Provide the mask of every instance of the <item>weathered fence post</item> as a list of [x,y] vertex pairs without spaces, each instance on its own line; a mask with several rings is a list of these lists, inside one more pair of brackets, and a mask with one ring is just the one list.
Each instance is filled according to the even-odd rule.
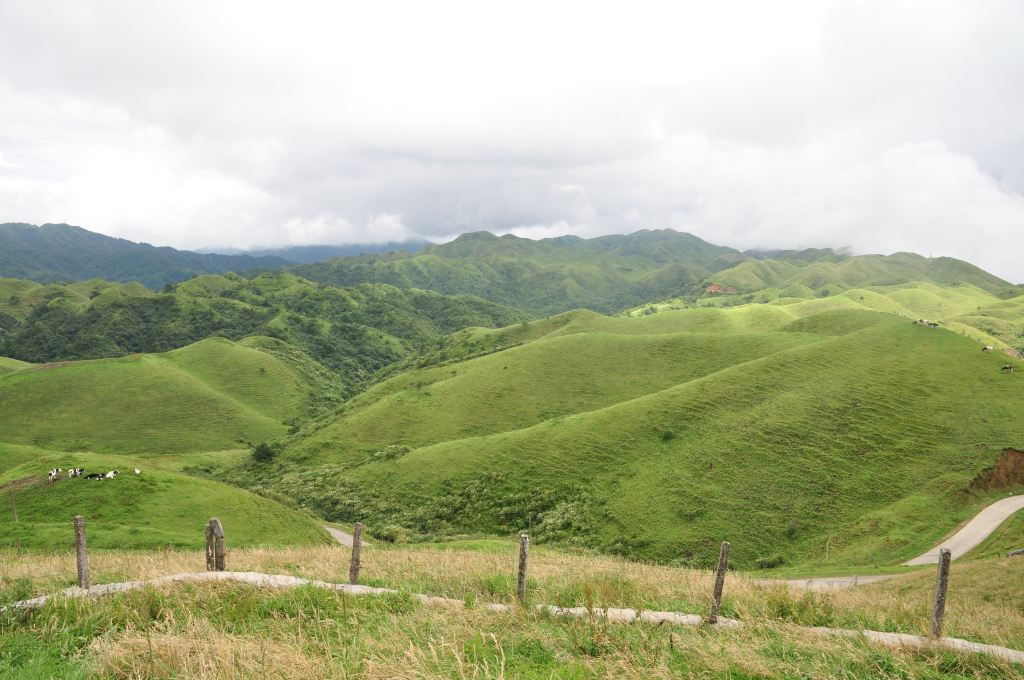
[[90,587],[89,580],[89,568],[84,518],[78,514],[73,520],[75,535],[78,587],[82,589],[87,589]]
[[361,522],[357,522],[354,526],[349,577],[350,584],[357,584],[361,565],[361,557],[362,535],[364,526]]
[[225,571],[225,537],[222,524],[218,518],[211,518],[207,526],[207,569],[215,571]]
[[208,521],[205,526],[205,554],[207,571],[215,571],[214,546],[214,542],[212,525],[212,521]]
[[951,554],[948,549],[941,549],[939,557],[937,579],[933,611],[931,622],[931,635],[936,638],[941,638],[944,618]]
[[723,541],[720,551],[720,556],[716,572],[713,594],[710,610],[707,619],[707,624],[716,624],[718,619],[728,562],[730,547],[729,541]]
[[520,540],[519,563],[517,582],[517,591],[516,596],[518,601],[521,605],[525,603],[527,570],[529,547],[529,537],[527,533],[520,533]]

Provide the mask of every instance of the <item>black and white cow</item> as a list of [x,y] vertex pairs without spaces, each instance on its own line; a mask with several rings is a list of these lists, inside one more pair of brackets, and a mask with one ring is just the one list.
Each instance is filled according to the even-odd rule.
[[73,468],[68,470],[68,475],[69,479],[81,476],[85,469],[79,468]]
[[51,483],[55,481],[59,478],[60,474],[63,470],[60,468],[53,468],[48,473],[48,481]]

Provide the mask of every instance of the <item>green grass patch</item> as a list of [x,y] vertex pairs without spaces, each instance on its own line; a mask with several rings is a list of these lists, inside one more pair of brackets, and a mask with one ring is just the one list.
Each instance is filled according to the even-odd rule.
[[[11,547],[69,549],[73,544],[72,517],[79,514],[86,518],[90,546],[97,548],[200,547],[204,542],[203,526],[211,516],[222,519],[230,546],[326,544],[330,541],[317,520],[305,513],[291,509],[247,491],[226,484],[149,467],[143,459],[108,455],[48,452],[3,473],[0,479],[0,545]],[[47,483],[46,471],[53,467],[83,467],[87,473],[118,469],[121,476],[107,480],[67,479],[66,472],[58,482]],[[143,472],[138,476],[133,471],[137,465]]]

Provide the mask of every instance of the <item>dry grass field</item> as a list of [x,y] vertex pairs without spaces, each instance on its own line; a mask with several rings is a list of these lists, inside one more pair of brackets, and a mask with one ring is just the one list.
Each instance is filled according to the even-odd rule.
[[[740,630],[607,623],[597,616],[567,621],[516,608],[496,614],[479,605],[489,602],[515,603],[515,545],[492,542],[483,550],[375,545],[363,549],[362,583],[396,588],[400,593],[376,599],[314,589],[264,590],[238,584],[180,584],[89,600],[54,600],[40,611],[0,616],[0,672],[12,677],[328,678],[333,677],[790,677],[829,678],[1024,677],[1024,669],[978,655],[877,648],[861,640],[808,635],[807,625],[926,634],[934,574],[930,568],[852,589],[813,593],[732,573],[727,580],[722,613],[745,622]],[[712,573],[538,549],[531,555],[528,602],[593,607],[613,606],[705,613],[712,584]],[[987,560],[953,565],[946,631],[948,635],[1024,649],[1024,560]],[[350,549],[333,547],[229,550],[227,569],[345,581]],[[0,552],[0,603],[51,592],[74,584],[73,554]],[[204,569],[201,552],[168,551],[96,551],[91,557],[93,584],[131,580]],[[465,607],[428,607],[408,596],[412,593],[443,595],[461,600]]]

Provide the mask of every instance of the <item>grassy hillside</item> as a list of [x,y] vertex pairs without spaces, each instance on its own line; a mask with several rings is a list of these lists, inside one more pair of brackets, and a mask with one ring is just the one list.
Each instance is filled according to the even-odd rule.
[[[307,354],[335,374],[342,391],[350,395],[370,381],[379,369],[433,346],[444,334],[470,326],[503,326],[525,318],[524,313],[470,296],[453,297],[425,291],[402,290],[386,285],[368,285],[345,289],[320,286],[287,273],[264,274],[250,280],[234,275],[197,277],[156,295],[135,286],[92,281],[62,286],[44,286],[0,279],[0,313],[6,313],[11,321],[0,325],[0,355],[38,363],[60,360],[101,358],[172,350],[215,335],[238,340],[254,335],[271,336]],[[7,296],[4,308],[4,290],[16,291]]]
[[0,357],[0,375],[20,370],[32,365],[21,361],[4,357]]
[[110,237],[65,224],[48,224],[40,226],[18,223],[0,224],[0,276],[24,279],[49,283],[90,279],[96,277],[117,281],[137,281],[154,288],[204,273],[218,273],[284,266],[288,261],[277,257],[254,257],[247,255],[200,254]]
[[345,405],[344,415],[297,442],[293,454],[312,460],[350,463],[366,460],[391,445],[415,447],[446,441],[519,429],[551,419],[600,408],[672,387],[741,363],[814,340],[818,337],[797,333],[772,333],[723,329],[742,315],[712,312],[720,321],[720,332],[685,332],[697,314],[627,322],[588,314],[554,330],[541,341],[528,342],[505,351],[481,356],[464,362],[406,372],[374,386]]
[[926,282],[941,285],[971,285],[997,295],[1020,295],[1019,288],[966,262],[946,257],[928,258],[912,253],[897,253],[889,256],[869,255],[846,257],[833,261],[816,258],[801,260],[797,256],[783,260],[751,261],[742,262],[731,268],[715,273],[708,282],[734,288],[741,294],[770,289],[785,291],[809,290],[836,293],[846,289],[879,285],[892,285],[911,282]]
[[211,450],[237,447],[240,442],[271,440],[287,431],[286,422],[301,416],[314,385],[308,377],[269,353],[222,339],[210,339],[163,355],[133,355],[116,359],[44,364],[0,376],[0,401],[4,406],[4,416],[0,421],[0,441],[32,445],[59,450],[87,450],[130,453]]
[[[929,546],[991,496],[969,490],[970,481],[1006,447],[1024,439],[1019,410],[1024,393],[1021,375],[999,372],[1007,357],[980,353],[976,342],[955,333],[914,325],[899,316],[855,309],[826,311],[814,300],[802,314],[777,306],[672,311],[633,319],[583,315],[547,336],[515,349],[392,379],[350,404],[334,423],[298,438],[285,454],[305,467],[278,482],[278,489],[340,520],[367,519],[377,525],[400,524],[418,532],[509,532],[531,525],[540,536],[638,556],[705,563],[719,540],[732,539],[737,564],[744,567],[820,562],[828,539],[831,564],[896,563]],[[570,329],[574,325],[602,327],[603,333]],[[322,460],[341,464],[327,469],[309,468]],[[736,333],[756,325],[763,336]]]
[[9,470],[17,467],[24,463],[40,459],[45,456],[58,453],[36,447],[6,443],[0,442],[0,478]]
[[805,287],[801,290],[768,288],[747,294],[708,295],[698,299],[676,299],[643,306],[630,311],[630,315],[639,316],[693,306],[728,307],[753,303],[762,303],[781,308],[794,315],[804,316],[825,309],[866,309],[898,314],[915,319],[924,318],[940,322],[948,329],[1001,349],[1024,350],[1024,295],[1005,298],[971,284],[941,285],[925,282],[913,282],[895,285],[853,288],[833,293],[826,289],[817,290]]
[[987,538],[970,552],[967,557],[972,560],[983,559],[1001,558],[1006,557],[1009,552],[1024,549],[1024,513],[1018,512],[1007,519]]
[[[67,550],[74,540],[70,519],[78,513],[86,518],[89,544],[92,548],[134,548],[176,546],[200,547],[204,541],[203,526],[211,516],[220,517],[231,546],[273,545],[311,545],[328,543],[328,537],[314,518],[238,488],[212,481],[152,468],[141,458],[83,453],[37,452],[31,459],[0,473],[0,516],[0,546]],[[46,481],[46,469],[82,467],[89,473],[117,469],[123,474],[112,480],[61,479],[51,484]],[[0,445],[4,459],[12,451],[5,445]],[[137,465],[144,472],[137,476],[132,472]]]

